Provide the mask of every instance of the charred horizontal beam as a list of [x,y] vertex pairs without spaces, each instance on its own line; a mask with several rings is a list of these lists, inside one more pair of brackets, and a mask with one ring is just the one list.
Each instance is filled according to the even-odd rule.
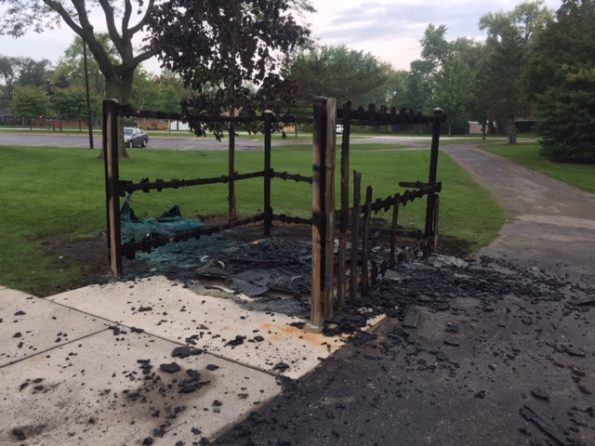
[[311,225],[312,223],[312,219],[303,218],[301,217],[289,216],[285,214],[280,214],[276,215],[273,215],[273,220],[279,221],[285,223],[298,224],[302,224]]
[[[352,110],[348,119],[354,125],[372,125],[429,124],[434,121],[434,116],[428,116],[410,109],[404,109],[398,110],[394,107],[380,106],[378,110],[373,106],[366,109],[362,107]],[[118,109],[121,116],[173,120],[185,122],[191,121],[209,123],[219,122],[224,123],[239,123],[264,122],[264,115],[238,116],[233,117],[220,115],[173,113],[148,110],[134,109],[129,105],[123,105]],[[312,123],[312,118],[304,116],[281,115],[274,117],[273,122],[290,123]],[[343,108],[337,108],[337,122],[343,122]],[[440,119],[444,122],[447,115],[442,115]]]
[[416,240],[420,240],[424,239],[424,235],[422,231],[418,230],[394,230],[390,228],[386,227],[378,227],[376,226],[371,228],[371,232],[378,233],[385,235],[390,235],[394,233],[399,237],[412,239]]
[[[375,105],[370,105],[367,110],[362,107],[351,110],[348,118],[352,124],[369,125],[388,125],[411,124],[430,124],[435,120],[434,116],[428,116],[411,109],[403,109],[397,110],[396,107],[387,108],[386,106],[380,106],[378,110]],[[337,110],[337,119],[342,122],[345,117],[342,108]],[[442,115],[440,119],[443,123],[446,119],[446,115]]]
[[[413,190],[407,190],[399,195],[398,200],[400,204],[405,205],[418,199],[433,193],[437,193],[441,191],[442,183],[437,183],[437,184]],[[375,214],[381,211],[387,211],[397,203],[397,196],[391,196],[385,199],[377,199],[372,205],[372,210]]]
[[292,180],[298,182],[303,182],[307,183],[312,184],[313,180],[314,179],[310,176],[305,176],[298,174],[291,174],[287,172],[273,172],[272,177],[274,178],[278,178],[284,180]]
[[194,230],[181,232],[173,235],[165,236],[149,237],[142,240],[129,242],[122,245],[122,255],[129,256],[135,252],[140,251],[148,252],[155,248],[171,243],[199,238],[203,236],[208,236],[216,233],[257,222],[264,220],[264,214],[259,214],[252,217],[223,224],[206,227],[202,227]]
[[186,187],[214,184],[222,184],[229,183],[231,180],[236,181],[264,177],[264,171],[241,174],[237,174],[230,176],[225,176],[188,180],[180,179],[164,180],[158,179],[151,181],[147,178],[137,183],[129,181],[119,181],[119,189],[120,195],[123,196],[127,193],[131,193],[137,191],[149,192],[156,189],[159,192],[166,189],[176,189]]
[[427,183],[420,181],[413,181],[409,182],[405,181],[406,182],[400,182],[398,183],[400,187],[410,188],[414,188],[418,189],[423,188],[428,186],[428,183]]
[[[148,110],[134,109],[129,105],[122,105],[119,110],[120,116],[157,119],[181,121],[184,122],[195,121],[193,122],[213,123],[217,122],[224,123],[239,123],[264,122],[264,115],[238,116],[233,117],[221,115],[190,114],[182,113],[174,113]],[[293,122],[306,123],[312,122],[311,118],[288,115],[273,116],[273,121],[287,123]]]

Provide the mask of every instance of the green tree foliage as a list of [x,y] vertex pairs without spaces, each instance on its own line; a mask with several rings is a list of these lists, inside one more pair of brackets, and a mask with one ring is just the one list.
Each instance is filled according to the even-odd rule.
[[411,63],[411,68],[405,82],[404,106],[430,113],[437,105],[444,110],[448,117],[449,135],[453,130],[462,133],[466,128],[466,121],[474,115],[475,104],[474,100],[476,92],[475,81],[482,51],[482,46],[468,39],[462,38],[449,42],[446,38],[447,29],[444,25],[438,26],[430,24],[426,29],[420,42],[422,47],[422,58]]
[[557,12],[556,19],[551,21],[536,37],[531,53],[527,83],[531,97],[536,100],[539,120],[538,130],[542,137],[543,154],[556,161],[574,161],[595,163],[595,27],[595,0],[565,0]]
[[480,21],[480,29],[487,31],[486,54],[483,65],[480,70],[480,90],[483,97],[483,102],[487,107],[487,114],[493,118],[507,121],[509,143],[516,144],[516,131],[515,120],[522,115],[527,115],[532,111],[527,98],[524,77],[531,40],[536,32],[543,28],[550,14],[548,10],[543,7],[543,2],[539,0],[520,4],[510,12],[504,13],[491,13],[482,17]]
[[[106,96],[117,99],[124,104],[129,103],[135,69],[143,62],[156,54],[155,50],[146,46],[139,49],[133,45],[133,38],[145,28],[149,13],[155,6],[155,0],[125,0],[121,1],[99,0],[72,0],[68,1],[46,0],[0,0],[0,4],[7,7],[6,12],[0,20],[0,33],[20,37],[30,30],[41,32],[60,23],[66,24],[73,32],[86,42],[100,69],[105,78]],[[117,52],[117,61],[112,58],[91,22],[90,13],[95,8],[100,9],[103,14],[110,40]],[[127,157],[122,135],[119,146],[120,157]]]
[[52,72],[50,61],[46,59],[38,60],[34,60],[30,58],[16,58],[18,75],[17,80],[19,85],[43,86],[48,84],[50,81]]
[[286,60],[282,71],[285,78],[295,83],[298,101],[310,107],[312,98],[319,96],[335,97],[339,104],[351,100],[354,106],[366,106],[371,103],[385,104],[392,101],[397,95],[402,94],[404,79],[403,73],[395,72],[388,64],[382,64],[373,54],[354,50],[343,45],[339,46],[323,46],[301,51]]
[[12,103],[12,111],[14,116],[28,120],[30,125],[30,130],[32,127],[32,118],[47,117],[50,113],[50,103],[49,98],[46,92],[42,87],[28,85],[26,86],[16,86],[14,90],[14,95]]
[[138,69],[134,81],[130,101],[133,107],[138,109],[153,110],[158,110],[160,107],[162,102],[161,97],[161,89],[155,79],[142,69]]
[[[84,78],[83,41],[78,35],[73,40],[73,41],[64,52],[55,68],[53,78],[54,83],[58,83],[65,80],[68,85],[84,88],[85,83]],[[101,98],[105,98],[105,78],[97,62],[93,56],[89,53],[88,62],[88,70],[90,89],[91,94]],[[97,33],[96,37],[114,64],[117,60],[117,53],[107,33]]]
[[[80,120],[87,117],[87,108],[85,91],[79,87],[68,87],[66,88],[57,88],[53,89],[50,99],[50,103],[55,117],[61,121],[64,120]],[[62,130],[62,126],[60,124],[60,130]]]
[[[247,108],[253,105],[254,92],[248,85],[260,86],[277,78],[276,72],[280,63],[280,56],[306,43],[309,32],[306,28],[298,24],[294,15],[299,8],[309,7],[307,2],[290,0],[264,1],[234,0],[223,2],[215,0],[173,0],[157,8],[151,16],[150,27],[153,48],[159,51],[161,60],[166,68],[178,74],[184,82],[185,86],[195,93],[192,99],[185,102],[185,110],[217,115],[227,109],[233,115],[239,107]],[[190,123],[200,133],[202,129],[198,123]]]
[[433,102],[441,107],[447,113],[448,121],[449,135],[452,134],[452,127],[456,126],[459,131],[464,131],[465,127],[465,122],[470,116],[474,92],[473,87],[474,77],[470,67],[460,55],[455,54],[444,61],[442,68],[436,75],[435,80],[436,86],[433,98]]

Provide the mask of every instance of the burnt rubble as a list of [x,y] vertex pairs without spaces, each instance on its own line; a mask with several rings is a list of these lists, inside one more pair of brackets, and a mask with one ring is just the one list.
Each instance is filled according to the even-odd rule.
[[[324,334],[351,333],[349,346],[302,383],[279,378],[285,389],[284,395],[251,416],[215,443],[220,445],[279,444],[298,445],[339,442],[346,445],[367,444],[391,444],[394,438],[401,438],[404,444],[427,444],[418,434],[427,430],[433,437],[442,435],[435,420],[452,412],[449,431],[457,435],[441,440],[445,444],[483,444],[488,435],[496,435],[485,421],[486,416],[502,421],[500,444],[513,444],[585,446],[595,443],[595,411],[591,394],[595,391],[595,350],[586,335],[592,331],[593,306],[591,302],[595,291],[535,269],[522,269],[504,261],[487,258],[472,262],[435,255],[427,260],[400,265],[386,275],[367,295],[347,304],[345,311],[326,323]],[[366,319],[378,313],[388,314],[389,319],[376,333],[363,332]],[[379,420],[401,409],[405,415],[394,418],[394,428]],[[475,418],[464,411],[467,405],[479,414]]]

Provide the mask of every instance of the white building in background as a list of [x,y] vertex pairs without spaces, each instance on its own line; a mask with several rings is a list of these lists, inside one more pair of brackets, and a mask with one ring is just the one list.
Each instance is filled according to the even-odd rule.
[[170,130],[173,131],[188,131],[191,129],[190,128],[188,124],[180,121],[171,121],[170,124]]
[[473,135],[481,135],[482,133],[482,126],[480,122],[476,121],[469,121],[467,122],[468,126],[468,134]]

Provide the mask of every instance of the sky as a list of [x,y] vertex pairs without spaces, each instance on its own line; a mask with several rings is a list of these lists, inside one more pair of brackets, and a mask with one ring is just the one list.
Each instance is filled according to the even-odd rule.
[[[408,69],[410,62],[418,58],[420,54],[420,40],[428,24],[446,25],[448,29],[447,38],[451,40],[460,37],[466,37],[480,40],[484,38],[483,34],[478,28],[478,23],[481,16],[489,12],[508,11],[521,2],[520,0],[493,0],[489,1],[463,0],[421,1],[417,0],[311,0],[318,12],[307,15],[304,19],[310,23],[313,37],[319,44],[344,44],[352,48],[372,53],[382,61],[390,63],[397,69]],[[46,58],[57,62],[75,35],[66,25],[57,29],[44,31],[41,35],[31,32],[18,39],[0,35],[0,54],[7,56],[24,56],[36,59]],[[159,63],[154,59],[144,65],[150,72],[159,72]],[[106,29],[100,14],[94,16],[94,27],[99,30]],[[554,10],[560,6],[561,0],[544,0],[545,5]],[[0,15],[4,12],[0,8]]]

